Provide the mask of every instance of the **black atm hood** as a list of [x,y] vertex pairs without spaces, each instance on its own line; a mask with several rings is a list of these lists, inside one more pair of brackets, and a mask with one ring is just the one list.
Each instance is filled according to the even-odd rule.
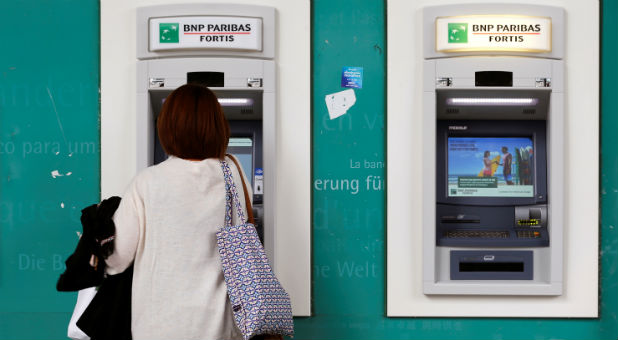
[[436,100],[437,118],[441,120],[546,120],[548,116],[551,90],[547,89],[494,89],[485,88],[481,89],[436,89]]

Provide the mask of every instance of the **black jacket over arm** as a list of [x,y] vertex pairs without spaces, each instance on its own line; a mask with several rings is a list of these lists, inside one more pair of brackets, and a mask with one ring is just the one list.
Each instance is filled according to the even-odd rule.
[[131,340],[131,298],[133,267],[129,267],[124,273],[105,276],[105,259],[112,254],[114,247],[115,226],[112,218],[120,202],[120,197],[112,197],[98,204],[94,204],[82,210],[81,222],[83,229],[83,233],[74,252],[66,261],[66,269],[57,282],[57,291],[76,291],[90,287],[99,286],[98,292],[77,322],[77,326],[93,340],[115,339],[120,340]]

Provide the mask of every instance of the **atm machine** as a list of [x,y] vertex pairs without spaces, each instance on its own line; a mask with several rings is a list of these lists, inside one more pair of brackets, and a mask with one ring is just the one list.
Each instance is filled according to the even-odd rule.
[[[263,121],[263,90],[259,88],[252,88],[248,90],[238,89],[229,90],[224,87],[224,78],[225,72],[187,72],[187,83],[197,83],[209,87],[216,95],[230,126],[230,137],[227,152],[234,155],[239,161],[252,187],[253,195],[253,206],[256,228],[263,243],[264,241],[264,218],[263,141],[262,127]],[[151,114],[154,126],[153,135],[147,138],[153,141],[154,150],[148,150],[148,154],[153,154],[153,159],[147,164],[151,165],[157,164],[167,159],[167,155],[160,144],[156,127],[156,121],[165,100],[174,89],[157,88],[149,90]]]
[[424,69],[424,90],[423,101],[425,128],[423,161],[435,170],[434,180],[425,182],[423,190],[427,200],[423,220],[423,292],[427,295],[536,295],[555,296],[562,295],[564,162],[564,131],[563,40],[559,32],[563,32],[564,13],[562,9],[548,6],[493,6],[478,6],[462,5],[429,7],[424,10],[424,28],[435,35],[426,39]]
[[217,96],[230,126],[231,134],[227,152],[236,155],[253,189],[253,204],[256,227],[269,257],[274,258],[274,238],[273,223],[275,151],[275,94],[276,86],[274,52],[275,12],[272,7],[240,5],[220,5],[182,5],[142,7],[137,10],[138,37],[150,37],[138,41],[137,48],[137,170],[164,161],[167,157],[159,142],[156,127],[156,121],[166,97],[175,89],[187,83],[197,83],[209,87]]

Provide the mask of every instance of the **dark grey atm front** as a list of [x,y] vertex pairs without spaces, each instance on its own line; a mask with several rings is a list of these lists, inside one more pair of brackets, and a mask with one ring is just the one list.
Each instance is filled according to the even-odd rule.
[[[436,193],[436,237],[438,246],[543,247],[550,245],[547,227],[546,132],[546,121],[539,120],[438,120],[437,125],[437,170]],[[438,100],[444,100],[442,96],[438,95]]]

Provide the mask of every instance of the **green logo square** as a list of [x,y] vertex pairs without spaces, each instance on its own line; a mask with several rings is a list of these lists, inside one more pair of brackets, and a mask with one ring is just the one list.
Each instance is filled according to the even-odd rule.
[[448,43],[468,43],[468,23],[448,23]]
[[159,26],[160,39],[160,43],[179,43],[179,23],[160,23]]

